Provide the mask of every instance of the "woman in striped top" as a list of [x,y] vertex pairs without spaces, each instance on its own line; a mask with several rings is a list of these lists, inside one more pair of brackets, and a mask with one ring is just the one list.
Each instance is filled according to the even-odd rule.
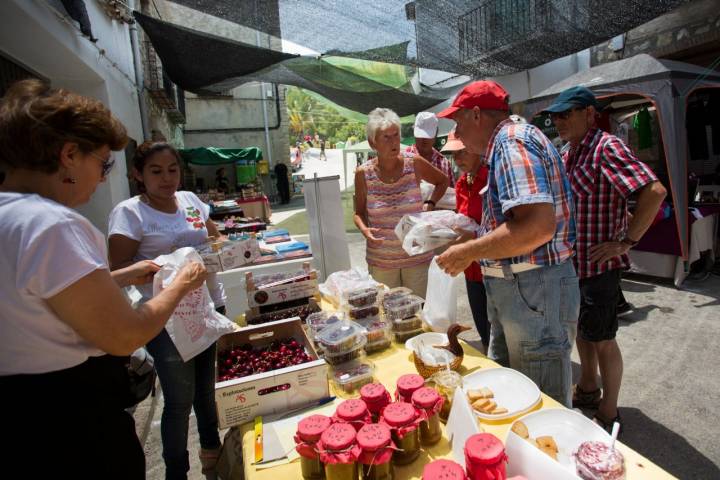
[[[402,248],[401,243],[393,231],[403,215],[431,210],[446,191],[449,181],[445,175],[420,156],[403,156],[400,149],[400,120],[396,113],[387,108],[377,108],[370,112],[367,127],[368,143],[379,155],[358,168],[355,173],[355,209],[354,222],[366,238],[366,260],[371,274],[375,280],[391,287],[404,286],[410,288],[415,294],[425,298],[428,266],[433,255],[432,251],[411,257]],[[423,203],[419,186],[421,180],[431,183],[435,188],[430,198]]]

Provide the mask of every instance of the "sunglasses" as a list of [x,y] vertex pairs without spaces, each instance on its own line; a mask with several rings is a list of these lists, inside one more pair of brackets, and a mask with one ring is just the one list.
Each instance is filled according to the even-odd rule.
[[572,112],[577,111],[585,110],[587,108],[585,107],[577,107],[561,112],[554,112],[550,113],[550,118],[553,122],[559,119],[562,120],[567,120],[572,113]]
[[115,163],[114,157],[104,158],[98,155],[93,152],[89,152],[91,156],[101,160],[101,177],[103,178],[107,177],[107,176],[112,169]]

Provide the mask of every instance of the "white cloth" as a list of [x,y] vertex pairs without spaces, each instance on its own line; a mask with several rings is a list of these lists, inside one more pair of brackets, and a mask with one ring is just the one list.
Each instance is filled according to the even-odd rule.
[[[136,196],[119,203],[110,214],[108,236],[120,235],[141,242],[133,261],[152,260],[161,255],[167,255],[182,247],[193,247],[202,244],[207,240],[208,234],[206,223],[209,219],[209,206],[200,200],[194,193],[186,191],[178,191],[175,196],[179,207],[177,212],[171,214],[162,212],[143,202],[140,196]],[[208,274],[207,286],[216,307],[225,305],[225,294],[222,284],[218,282],[216,274]],[[137,286],[145,301],[153,297],[152,284]]]
[[0,266],[4,279],[0,285],[0,375],[43,373],[65,369],[81,364],[89,357],[103,355],[101,351],[82,338],[69,326],[54,314],[45,301],[94,271],[100,269],[108,269],[106,244],[103,235],[85,218],[73,210],[35,194],[0,192],[0,221],[3,227],[0,236]]

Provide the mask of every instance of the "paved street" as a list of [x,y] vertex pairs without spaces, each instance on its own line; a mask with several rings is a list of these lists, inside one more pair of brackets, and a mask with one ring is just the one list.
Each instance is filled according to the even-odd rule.
[[[625,425],[621,440],[676,476],[683,479],[720,479],[720,436],[718,432],[718,393],[720,389],[720,348],[717,343],[720,338],[720,277],[712,276],[701,283],[686,282],[682,290],[677,290],[668,282],[647,277],[630,276],[623,281],[623,289],[629,302],[635,306],[635,311],[621,321],[618,337],[624,356],[625,370],[619,408]],[[138,408],[138,429],[142,433],[148,425],[145,445],[149,480],[164,479],[160,440],[160,416],[162,409],[162,395],[159,391],[151,419],[147,420],[150,400]],[[191,479],[202,479],[197,455],[198,439],[193,416],[191,420],[190,435]],[[364,265],[364,241],[358,233],[350,236],[350,252],[353,265]],[[461,321],[472,322],[463,285],[459,297],[459,317]],[[577,374],[577,356],[575,351],[574,360]],[[474,332],[468,332],[470,341]]]

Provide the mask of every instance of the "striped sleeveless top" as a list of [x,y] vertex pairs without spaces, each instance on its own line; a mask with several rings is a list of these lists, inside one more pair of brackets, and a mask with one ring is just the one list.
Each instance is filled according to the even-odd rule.
[[420,189],[415,174],[413,157],[404,157],[403,173],[399,180],[391,184],[385,183],[377,177],[377,159],[370,160],[358,168],[363,172],[367,188],[367,201],[368,227],[381,229],[375,236],[384,238],[382,245],[378,247],[374,247],[368,244],[366,250],[366,260],[369,265],[385,269],[395,269],[412,267],[430,262],[433,256],[433,252],[413,256],[409,256],[402,248],[402,244],[394,232],[396,225],[405,214],[418,213],[422,211],[423,204]]

